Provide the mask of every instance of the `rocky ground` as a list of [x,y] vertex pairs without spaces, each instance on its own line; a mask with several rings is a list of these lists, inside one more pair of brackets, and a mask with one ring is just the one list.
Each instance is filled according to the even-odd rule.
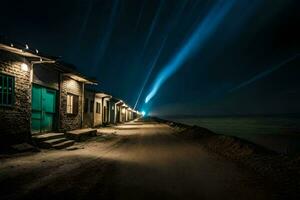
[[[3,156],[0,160],[0,199],[89,199],[93,198],[102,199],[270,199],[297,198],[297,176],[283,172],[296,169],[282,170],[282,165],[276,173],[272,170],[274,166],[267,166],[276,162],[285,163],[275,159],[283,158],[271,152],[267,152],[252,144],[232,138],[216,135],[205,129],[186,126],[158,120],[146,119],[146,120],[97,130],[99,135],[68,150],[44,150],[40,152],[9,156]],[[289,162],[289,166],[298,166],[294,158],[294,165]],[[264,168],[268,173],[262,173]],[[291,158],[285,158],[290,162]],[[274,172],[276,177],[271,176]],[[268,159],[273,161],[268,163]],[[266,163],[265,167],[262,162]]]

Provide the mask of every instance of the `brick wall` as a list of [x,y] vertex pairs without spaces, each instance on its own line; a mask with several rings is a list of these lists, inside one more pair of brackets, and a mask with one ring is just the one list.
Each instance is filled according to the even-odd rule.
[[30,65],[27,60],[20,56],[11,53],[5,52],[0,50],[0,73],[9,75],[14,77],[15,81],[15,86],[14,90],[15,98],[14,105],[9,107],[0,106],[0,143],[10,144],[11,143],[15,143],[23,141],[30,141],[31,129],[30,125],[31,119],[31,92],[30,73],[30,69],[26,72],[27,71],[22,71],[20,65],[25,62],[30,68]]
[[[61,100],[60,109],[60,131],[65,131],[77,129],[81,128],[82,122],[81,118],[82,112],[82,100],[83,102],[82,93],[82,83],[65,76],[62,77],[61,88],[61,92],[60,96]],[[78,105],[78,113],[76,114],[67,114],[67,95],[68,93],[79,96]]]

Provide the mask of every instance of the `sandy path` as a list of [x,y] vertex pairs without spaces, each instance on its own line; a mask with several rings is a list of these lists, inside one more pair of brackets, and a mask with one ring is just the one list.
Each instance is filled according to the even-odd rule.
[[172,129],[164,124],[138,123],[119,126],[115,129],[107,129],[102,131],[115,132],[118,136],[113,141],[103,142],[91,141],[83,144],[85,148],[73,151],[47,151],[40,153],[11,159],[1,160],[0,171],[0,180],[1,188],[0,199],[36,198],[43,199],[58,199],[62,198],[85,199],[95,198],[100,199],[271,199],[273,196],[270,185],[254,173],[236,166],[234,163],[220,158],[203,150],[200,145],[180,139],[172,134]]

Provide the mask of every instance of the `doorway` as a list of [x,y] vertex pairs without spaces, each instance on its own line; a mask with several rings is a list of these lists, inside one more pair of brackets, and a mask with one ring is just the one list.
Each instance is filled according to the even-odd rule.
[[56,91],[52,89],[50,89],[37,85],[33,85],[32,88],[32,133],[37,133],[48,132],[53,130],[55,114],[56,112]]

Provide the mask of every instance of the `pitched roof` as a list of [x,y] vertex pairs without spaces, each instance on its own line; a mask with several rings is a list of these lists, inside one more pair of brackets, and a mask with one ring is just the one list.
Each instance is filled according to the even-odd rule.
[[58,70],[65,74],[65,75],[70,77],[81,82],[84,82],[88,84],[96,84],[98,83],[96,79],[88,77],[77,71],[75,65],[68,63],[64,61],[59,57],[50,56],[43,54],[36,49],[29,48],[28,44],[23,44],[15,42],[10,42],[2,37],[0,37],[0,50],[6,51],[9,52],[31,59],[32,64],[41,63],[48,65],[51,64],[52,67],[53,65]]

